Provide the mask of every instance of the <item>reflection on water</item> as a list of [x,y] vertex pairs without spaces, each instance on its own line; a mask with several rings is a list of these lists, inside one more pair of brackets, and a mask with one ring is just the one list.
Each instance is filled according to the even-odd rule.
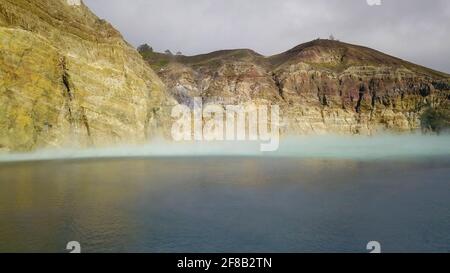
[[31,163],[10,163],[0,165],[0,252],[64,252],[66,243],[74,240],[80,242],[84,252],[291,252],[341,251],[364,252],[367,241],[380,241],[384,251],[405,251],[450,252],[450,157],[423,160],[377,161],[238,158],[184,158],[109,160],[97,161],[55,161]]

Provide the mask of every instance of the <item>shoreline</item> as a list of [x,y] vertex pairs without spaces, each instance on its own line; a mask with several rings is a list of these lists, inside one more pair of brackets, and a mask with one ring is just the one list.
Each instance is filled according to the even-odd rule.
[[47,161],[126,159],[178,158],[239,157],[264,158],[288,158],[311,159],[353,159],[362,160],[367,159],[371,160],[378,159],[413,158],[443,156],[450,156],[450,135],[422,135],[413,134],[409,135],[350,136],[325,135],[321,136],[293,136],[281,139],[279,149],[275,152],[260,152],[259,147],[259,142],[244,141],[240,142],[169,142],[160,140],[141,145],[125,145],[112,147],[79,149],[75,148],[49,149],[43,149],[28,153],[18,153],[0,154],[0,164],[9,163]]

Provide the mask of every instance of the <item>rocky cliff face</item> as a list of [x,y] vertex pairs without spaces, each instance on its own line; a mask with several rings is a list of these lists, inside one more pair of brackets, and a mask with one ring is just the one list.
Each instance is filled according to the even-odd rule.
[[428,109],[438,109],[443,119],[439,124],[449,127],[450,115],[449,104],[450,94],[449,75],[409,63],[368,48],[329,40],[316,40],[299,46],[276,56],[264,57],[250,50],[230,50],[189,57],[183,56],[169,56],[157,53],[143,53],[149,63],[153,65],[162,79],[180,103],[189,104],[194,96],[202,97],[205,102],[216,102],[226,104],[244,104],[252,101],[258,104],[280,104],[283,130],[286,134],[334,133],[353,134],[372,134],[386,130],[393,131],[409,131],[421,128],[427,129],[433,127],[422,116]]
[[98,18],[79,0],[0,0],[0,151],[27,151],[42,147],[58,147],[72,145],[78,147],[109,145],[117,143],[139,143],[162,131],[167,135],[172,123],[169,112],[176,103],[192,105],[194,97],[202,97],[205,103],[236,104],[275,104],[281,107],[282,131],[287,134],[331,133],[358,134],[371,134],[383,130],[408,131],[422,128],[434,130],[449,126],[450,117],[449,102],[450,94],[449,75],[418,66],[367,48],[328,40],[319,40],[304,44],[276,56],[265,57],[251,50],[225,50],[197,56],[172,56],[151,52],[141,52],[151,66],[158,71],[159,78],[142,58],[110,24]]
[[164,84],[133,48],[124,41],[120,34],[108,23],[98,18],[79,0],[0,0],[0,150],[29,150],[41,147],[69,145],[83,146],[92,145],[98,146],[124,142],[142,142],[147,140],[150,135],[155,133],[165,118],[163,106],[172,103],[166,96]]

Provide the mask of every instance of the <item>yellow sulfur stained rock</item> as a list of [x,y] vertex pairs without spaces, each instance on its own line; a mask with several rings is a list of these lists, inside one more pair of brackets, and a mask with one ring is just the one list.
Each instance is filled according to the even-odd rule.
[[164,121],[165,107],[174,103],[166,97],[164,85],[141,57],[110,24],[96,17],[85,5],[78,1],[54,0],[29,1],[21,0],[0,0],[0,149],[8,151],[27,150],[51,146],[57,147],[71,145],[84,147],[90,145],[98,146],[119,143],[134,143],[143,142],[158,131]]

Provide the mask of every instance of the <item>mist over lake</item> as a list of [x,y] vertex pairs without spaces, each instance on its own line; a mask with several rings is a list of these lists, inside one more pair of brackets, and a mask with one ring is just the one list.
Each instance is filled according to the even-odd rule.
[[370,159],[430,156],[443,156],[450,155],[450,135],[446,134],[438,136],[434,135],[408,134],[404,135],[387,134],[375,136],[353,136],[331,135],[301,136],[290,136],[281,138],[278,150],[271,152],[260,152],[261,141],[192,141],[188,142],[182,141],[178,142],[156,139],[146,145],[128,145],[111,147],[83,149],[77,148],[67,148],[43,149],[30,153],[20,153],[0,154],[0,162],[77,159],[110,158],[154,157],[227,156],[287,157],[302,158]]
[[[199,146],[179,157],[179,149],[165,150],[166,156],[154,146],[147,150],[129,149],[95,150],[73,154],[37,153],[32,161],[5,162],[0,165],[0,242],[0,252],[66,252],[65,244],[70,241],[79,241],[84,252],[367,252],[366,245],[369,241],[379,241],[384,252],[448,252],[450,244],[448,233],[450,226],[450,157],[447,137],[426,137],[418,136],[400,137],[386,136],[381,138],[356,138],[322,137],[283,141],[277,156],[264,156],[251,151],[251,147],[238,156],[229,151],[227,157],[223,147],[204,151],[195,156]],[[75,158],[71,160],[55,160],[63,155]],[[144,156],[150,151],[161,156]]]

